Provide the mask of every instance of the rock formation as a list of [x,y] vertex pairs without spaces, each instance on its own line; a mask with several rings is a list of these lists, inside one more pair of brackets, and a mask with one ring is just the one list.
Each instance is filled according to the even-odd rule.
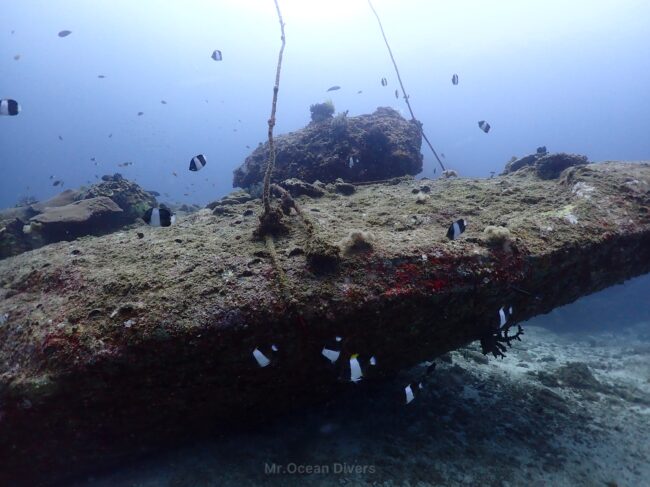
[[[275,137],[276,149],[276,166],[273,176],[275,183],[293,177],[312,184],[317,180],[328,184],[340,178],[350,182],[381,180],[406,175],[415,175],[422,171],[421,134],[415,123],[405,119],[392,108],[378,108],[373,114],[350,117],[343,113],[333,117],[329,116],[319,117],[301,130]],[[234,173],[233,186],[243,188],[254,194],[263,179],[265,165],[268,158],[268,143],[258,147]]]
[[[556,179],[541,179],[531,170],[483,180],[455,178],[434,181],[405,178],[380,184],[358,185],[352,194],[345,195],[325,186],[322,197],[297,196],[303,214],[285,216],[290,232],[275,239],[276,254],[270,255],[264,242],[252,239],[261,209],[260,201],[240,192],[223,205],[193,213],[167,228],[139,227],[103,236],[58,243],[0,261],[0,459],[0,485],[39,485],[40,481],[119,461],[200,432],[258,420],[340,394],[477,340],[488,355],[508,348],[501,321],[517,323],[634,276],[650,272],[650,164],[608,163],[569,167]],[[310,266],[307,254],[315,238],[342,251],[328,268]],[[337,336],[341,336],[339,360],[332,364],[321,352]],[[451,221],[466,219],[466,231],[453,242],[445,236]],[[356,353],[364,376],[360,384],[351,384],[350,358]],[[264,355],[270,363],[262,368],[254,350]],[[503,235],[508,236],[495,242],[494,227]]]
[[102,177],[102,182],[79,190],[66,190],[46,201],[0,211],[0,259],[34,249],[46,244],[64,240],[70,241],[85,235],[99,235],[111,232],[140,218],[148,208],[157,204],[154,196],[143,190],[135,183],[125,179],[118,173]]

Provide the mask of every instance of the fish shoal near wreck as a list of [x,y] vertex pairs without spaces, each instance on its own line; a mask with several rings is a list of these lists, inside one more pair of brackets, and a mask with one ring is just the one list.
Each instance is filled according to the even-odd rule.
[[[295,198],[312,223],[313,233],[307,232],[298,214],[284,216],[289,232],[275,238],[277,267],[263,242],[252,238],[262,208],[261,201],[238,192],[163,229],[139,224],[108,235],[56,243],[0,261],[0,456],[7,461],[0,480],[20,478],[34,486],[45,477],[57,478],[152,450],[163,441],[174,441],[210,427],[258,420],[331,397],[477,340],[497,345],[500,314],[506,310],[518,322],[650,270],[650,164],[613,162],[584,164],[566,167],[553,179],[541,178],[533,165],[490,179],[455,178],[432,180],[404,177],[377,184],[358,185],[341,195],[335,182],[318,186],[323,191]],[[359,385],[350,382],[350,357],[359,357],[363,367],[371,356],[374,366],[365,368]],[[315,238],[336,250],[326,260],[313,259]],[[450,224],[460,218],[466,221],[465,232],[452,241],[446,237]],[[340,359],[333,363],[321,350],[339,336]],[[271,363],[261,368],[252,353],[262,349]]]

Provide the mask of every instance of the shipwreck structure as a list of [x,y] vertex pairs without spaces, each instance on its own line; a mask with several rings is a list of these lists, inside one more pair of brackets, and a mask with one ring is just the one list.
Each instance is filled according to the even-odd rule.
[[[303,217],[287,206],[288,233],[275,238],[276,255],[271,256],[262,242],[252,238],[262,208],[259,199],[231,198],[228,203],[190,215],[168,228],[139,227],[101,236],[56,243],[0,261],[0,436],[0,484],[37,485],[46,479],[120,460],[210,428],[256,420],[322,400],[480,339],[490,353],[502,340],[500,310],[516,323],[650,270],[650,164],[609,162],[567,167],[554,179],[538,177],[539,168],[528,167],[491,179],[414,180],[411,176],[371,185],[359,185],[344,194],[324,185],[322,191],[297,197]],[[307,256],[315,238],[339,250],[324,265],[312,266]],[[450,223],[461,218],[466,221],[466,231],[453,241],[446,236]],[[364,378],[358,383],[351,383],[351,357],[357,357]],[[323,355],[323,348],[340,336],[338,360]]]

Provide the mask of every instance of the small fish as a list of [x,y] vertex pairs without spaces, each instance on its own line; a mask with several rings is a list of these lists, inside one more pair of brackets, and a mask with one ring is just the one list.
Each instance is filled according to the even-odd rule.
[[395,98],[397,99],[399,98],[399,94],[397,88],[395,91]]
[[350,378],[351,382],[357,382],[362,379],[363,374],[361,370],[360,364],[358,360],[358,354],[352,354],[349,360],[350,366],[350,371],[351,375]]
[[167,105],[166,104],[168,103],[164,100],[161,100],[161,104]]
[[335,363],[338,359],[340,355],[340,351],[332,350],[325,347],[323,347],[322,352],[321,350],[322,355],[328,359],[331,363]]
[[250,145],[246,145],[246,148],[250,149]]
[[172,175],[176,177],[178,176],[176,172],[172,172]]
[[356,93],[358,94],[362,94],[363,92],[364,91],[360,90]]
[[111,132],[108,136],[108,138],[112,138],[113,134]]
[[414,394],[411,386],[410,384],[405,387],[406,404],[409,404],[414,398]]
[[101,75],[101,74],[97,76],[97,78],[102,79],[106,78],[106,77],[105,75]]
[[255,348],[252,353],[255,359],[260,367],[265,367],[269,365],[270,364],[270,360],[257,348]]
[[17,54],[12,58],[17,61],[21,58],[21,54]]
[[220,50],[214,50],[211,56],[212,59],[216,61],[221,61],[222,59],[222,54]]
[[387,87],[387,80],[384,76],[382,79],[381,77],[381,85],[385,87],[386,85]]
[[0,116],[3,115],[13,116],[18,115],[21,109],[20,105],[16,101],[12,99],[0,99]]
[[452,79],[452,84],[454,85],[458,85],[459,79],[457,74],[453,74]]
[[490,124],[483,120],[482,120],[478,122],[478,127],[486,133],[488,133],[491,127]]
[[61,141],[63,141],[64,140],[62,136],[60,135],[58,135],[58,139]]
[[506,324],[507,320],[506,314],[504,309],[503,307],[499,309],[500,326],[502,327]]
[[90,160],[94,162],[96,159],[95,157],[91,157]]
[[444,153],[442,153],[440,154],[443,159],[447,158],[446,157]]
[[49,178],[51,180],[55,177],[52,175],[50,175]]
[[144,113],[145,112],[141,112],[141,111],[137,113],[138,116],[142,116]]
[[191,159],[189,167],[189,170],[195,172],[201,170],[207,163],[207,162],[203,154],[199,154]]
[[143,216],[143,220],[148,224],[152,226],[157,226],[166,227],[171,226],[175,219],[170,210],[166,208],[149,208]]
[[64,183],[60,180],[55,180],[52,185],[56,187],[57,186],[61,185]]
[[333,85],[335,86],[332,86],[326,90],[327,92],[339,90],[341,87],[337,85]]
[[129,162],[120,163],[119,162],[118,167],[125,167],[133,165],[133,162],[127,161]]
[[69,36],[72,32],[68,30],[63,30],[58,33],[58,36],[62,38],[65,37]]
[[466,222],[464,219],[460,219],[452,223],[448,229],[446,236],[451,240],[455,240],[457,238],[465,231],[466,226]]

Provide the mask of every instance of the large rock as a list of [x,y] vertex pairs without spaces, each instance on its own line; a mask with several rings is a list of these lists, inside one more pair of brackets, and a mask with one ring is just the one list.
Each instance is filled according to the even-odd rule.
[[47,208],[52,208],[64,206],[72,203],[77,200],[82,199],[81,191],[77,190],[67,189],[56,195],[48,200],[31,205],[32,209],[39,213],[43,212]]
[[123,178],[120,174],[103,176],[101,183],[77,190],[68,189],[45,201],[0,211],[0,259],[40,247],[46,244],[62,240],[70,240],[86,235],[100,235],[132,223],[141,218],[147,209],[157,205],[155,197],[135,183]]
[[[275,240],[275,253],[253,237],[262,203],[243,196],[219,216],[204,208],[167,228],[143,227],[99,237],[51,245],[0,262],[0,485],[30,485],[109,462],[124,462],[167,441],[256,420],[339,395],[478,339],[487,346],[499,343],[500,308],[516,323],[650,270],[650,164],[605,163],[569,168],[560,179],[542,180],[531,170],[484,180],[456,178],[423,182],[405,178],[396,184],[359,185],[349,197],[328,191],[318,198],[297,197],[309,226],[295,212],[283,218],[291,231]],[[339,259],[326,273],[310,265],[310,255],[317,236],[324,251],[340,247]],[[350,384],[350,354],[358,354],[365,376],[360,384]],[[466,218],[467,230],[455,241],[445,237],[451,221]],[[483,233],[488,226],[508,228],[508,236],[498,245]],[[341,357],[333,364],[322,355],[323,346],[341,346]],[[272,361],[260,368],[252,353],[257,347]],[[370,356],[376,356],[376,366],[368,366]]]
[[31,232],[38,235],[47,243],[63,240],[71,240],[86,235],[100,235],[119,228],[124,222],[122,215],[123,211],[114,201],[107,197],[96,197],[78,201],[62,206],[50,208],[45,208],[43,212],[29,219]]
[[524,168],[532,168],[540,179],[553,179],[558,178],[563,171],[569,167],[585,165],[588,163],[588,158],[583,155],[560,153],[539,152],[527,155],[518,159],[514,159],[506,164],[503,174],[509,174]]
[[[275,183],[294,177],[309,183],[319,180],[327,184],[341,178],[349,182],[381,180],[399,176],[417,174],[422,171],[421,132],[415,122],[408,121],[392,108],[378,108],[373,114],[349,117],[344,114],[311,123],[301,130],[275,137],[276,153],[276,164],[273,176]],[[269,152],[268,142],[256,149],[234,173],[233,185],[257,192],[254,188],[262,183]]]
[[156,198],[149,192],[144,190],[136,183],[122,177],[118,172],[113,175],[106,175],[102,177],[102,182],[94,185],[78,194],[77,200],[98,197],[102,196],[107,197],[114,201],[124,212],[123,217],[127,222],[133,222],[136,218],[141,218],[148,208],[157,206]]

